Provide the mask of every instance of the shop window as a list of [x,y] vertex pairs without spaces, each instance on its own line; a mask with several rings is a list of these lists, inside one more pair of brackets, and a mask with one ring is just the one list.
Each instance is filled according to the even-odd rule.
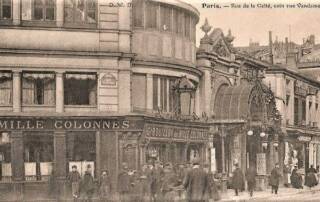
[[25,134],[23,139],[24,143],[24,155],[25,177],[25,181],[33,181],[48,180],[51,174],[52,174],[54,153],[53,140],[53,135],[49,134]]
[[147,28],[152,28],[156,29],[157,27],[157,16],[158,4],[150,1],[145,5],[147,5],[146,12],[146,24]]
[[65,97],[64,101],[66,105],[96,105],[97,101],[97,81],[96,74],[92,74],[70,73],[65,75],[64,84],[64,97]]
[[170,7],[166,6],[161,6],[160,9],[161,28],[162,31],[169,31],[173,30],[171,28],[172,10]]
[[55,10],[56,4],[55,0],[34,0],[33,3],[33,19],[36,20],[43,20],[41,21],[50,20],[55,20]]
[[0,105],[8,105],[12,104],[12,75],[13,74],[9,73],[0,72]]
[[5,132],[0,132],[0,181],[4,182],[8,182],[11,181],[12,174],[11,163],[11,144],[10,137],[9,133]]
[[0,19],[3,20],[12,19],[12,0],[0,0]]
[[146,75],[140,74],[134,74],[132,77],[132,97],[133,107],[135,111],[140,111],[140,110],[144,111],[146,108]]
[[92,171],[92,173],[93,177],[95,172],[96,150],[96,138],[95,133],[76,132],[78,133],[69,133],[67,136],[67,152],[68,168],[70,172],[71,170],[72,165],[76,165],[78,170],[81,175],[84,175],[85,171],[86,171],[87,165],[91,165]]
[[46,73],[23,73],[22,80],[22,98],[23,104],[40,105],[54,105],[55,103],[55,79],[54,74]]
[[133,20],[133,23],[135,27],[143,27],[143,22],[144,6],[143,8],[144,4],[144,0],[133,0],[132,3]]
[[65,0],[64,13],[65,11],[65,22],[68,23],[90,23],[88,24],[96,23],[96,11],[97,9],[96,0]]

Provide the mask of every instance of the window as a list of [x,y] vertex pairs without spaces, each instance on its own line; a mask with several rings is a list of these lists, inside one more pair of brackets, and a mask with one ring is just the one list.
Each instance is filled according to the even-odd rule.
[[69,171],[71,171],[72,166],[75,165],[77,166],[77,169],[82,176],[86,170],[87,165],[91,165],[92,171],[92,175],[94,176],[95,167],[96,155],[96,138],[95,133],[80,132],[72,133],[74,132],[67,134],[67,159],[69,162]]
[[8,182],[11,181],[12,174],[11,163],[11,145],[10,134],[6,132],[0,132],[0,181]]
[[170,31],[172,30],[171,26],[172,12],[171,8],[167,6],[161,6],[160,9],[161,13],[160,11],[161,26],[161,30],[164,31]]
[[290,95],[286,95],[286,106],[289,106],[290,99]]
[[97,81],[96,74],[74,73],[69,73],[65,75],[64,86],[64,97],[65,97],[64,101],[66,105],[96,105],[97,101]]
[[185,27],[184,25],[185,31],[185,37],[190,38],[190,14],[189,16],[186,12],[185,15]]
[[305,123],[306,119],[306,100],[302,99],[301,106],[301,114],[302,112],[301,117],[301,121]]
[[150,1],[148,3],[147,1],[146,16],[146,24],[147,28],[157,28],[157,16],[158,4]]
[[133,23],[135,27],[143,27],[143,9],[144,11],[143,2],[145,1],[141,0],[133,0],[132,3],[133,20]]
[[146,108],[146,75],[140,74],[134,74],[132,78],[132,94],[133,104],[134,110],[145,110]]
[[170,89],[170,85],[171,85],[174,79],[172,78],[158,76],[154,76],[153,79],[153,109],[155,110],[160,109],[164,112],[173,112],[174,108],[174,100],[172,97],[174,96],[173,93],[172,89]]
[[193,17],[191,17],[191,38],[194,42],[196,39],[196,25],[197,23],[195,18]]
[[7,19],[12,19],[12,1],[10,0],[0,0],[0,19],[6,20]]
[[299,100],[296,96],[294,99],[294,124],[297,125],[299,124]]
[[0,105],[8,105],[12,104],[12,73],[0,72]]
[[54,74],[48,73],[35,73],[29,72],[31,73],[23,73],[22,80],[22,100],[23,104],[48,105],[54,105],[55,103],[55,79]]
[[64,8],[65,16],[65,22],[68,23],[96,23],[96,0],[65,0],[65,10]]
[[56,4],[55,0],[34,0],[33,5],[33,19],[36,20],[43,20],[41,21],[50,20],[55,20],[55,8]]
[[48,180],[52,172],[53,164],[52,165],[54,155],[53,136],[52,134],[36,133],[29,133],[24,135],[23,139],[24,143],[24,154],[25,176],[25,181],[33,181]]

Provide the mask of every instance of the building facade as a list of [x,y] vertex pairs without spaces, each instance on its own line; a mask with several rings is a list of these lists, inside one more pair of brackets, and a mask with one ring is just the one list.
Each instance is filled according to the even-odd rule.
[[31,201],[47,198],[50,190],[50,179],[54,178],[58,185],[59,198],[66,199],[71,197],[66,177],[72,165],[76,165],[82,176],[87,165],[91,164],[93,177],[97,180],[102,170],[108,169],[115,188],[122,163],[126,162],[131,170],[139,170],[143,164],[158,160],[175,164],[189,162],[196,158],[203,163],[208,162],[209,126],[205,123],[207,119],[200,116],[200,80],[203,73],[196,67],[195,50],[195,27],[199,19],[199,13],[194,7],[179,1],[167,2],[137,0],[122,6],[118,6],[106,1],[85,0],[81,1],[38,1],[0,0],[0,27],[0,125],[1,137],[0,146],[1,178],[0,189],[6,199]]
[[306,169],[312,165],[315,167],[319,165],[319,158],[320,154],[318,142],[319,136],[319,110],[318,106],[319,88],[319,72],[317,62],[318,50],[318,46],[315,42],[315,36],[311,35],[304,39],[301,45],[288,41],[287,37],[285,41],[273,40],[271,31],[269,34],[269,46],[259,46],[259,45],[239,48],[240,51],[245,52],[253,57],[258,58],[269,63],[271,67],[267,69],[264,81],[266,85],[269,85],[274,93],[276,100],[277,108],[282,116],[281,127],[285,137],[284,164],[292,170],[295,164],[300,169],[301,173],[305,173]]

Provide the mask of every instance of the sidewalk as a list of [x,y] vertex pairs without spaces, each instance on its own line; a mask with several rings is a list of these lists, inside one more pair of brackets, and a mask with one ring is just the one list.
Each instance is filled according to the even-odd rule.
[[[227,193],[225,193],[221,194],[221,201],[226,202],[235,202],[251,200],[258,199],[262,200],[276,195],[272,194],[270,188],[266,189],[268,190],[262,191],[258,191],[254,192],[253,196],[251,198],[247,191],[241,192],[240,191],[239,196],[235,196],[234,190],[230,189],[228,189]],[[320,187],[319,185],[315,187],[314,186],[311,190],[307,187],[304,187],[304,189],[298,189],[292,188],[280,187],[277,195],[278,197],[291,195],[300,194],[311,192],[315,192],[320,191]]]

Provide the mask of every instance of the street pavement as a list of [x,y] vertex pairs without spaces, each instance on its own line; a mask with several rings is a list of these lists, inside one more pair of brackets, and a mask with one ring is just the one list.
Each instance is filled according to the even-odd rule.
[[319,202],[320,200],[320,187],[319,185],[311,189],[307,187],[304,187],[304,189],[300,189],[288,188],[280,187],[277,195],[271,193],[271,189],[267,189],[266,191],[260,191],[254,192],[254,193],[253,197],[250,197],[249,193],[245,191],[246,192],[240,192],[239,196],[235,196],[233,190],[228,190],[228,192],[224,194],[222,194],[222,202],[264,202],[279,201],[302,202],[307,201],[311,202],[315,201]]

